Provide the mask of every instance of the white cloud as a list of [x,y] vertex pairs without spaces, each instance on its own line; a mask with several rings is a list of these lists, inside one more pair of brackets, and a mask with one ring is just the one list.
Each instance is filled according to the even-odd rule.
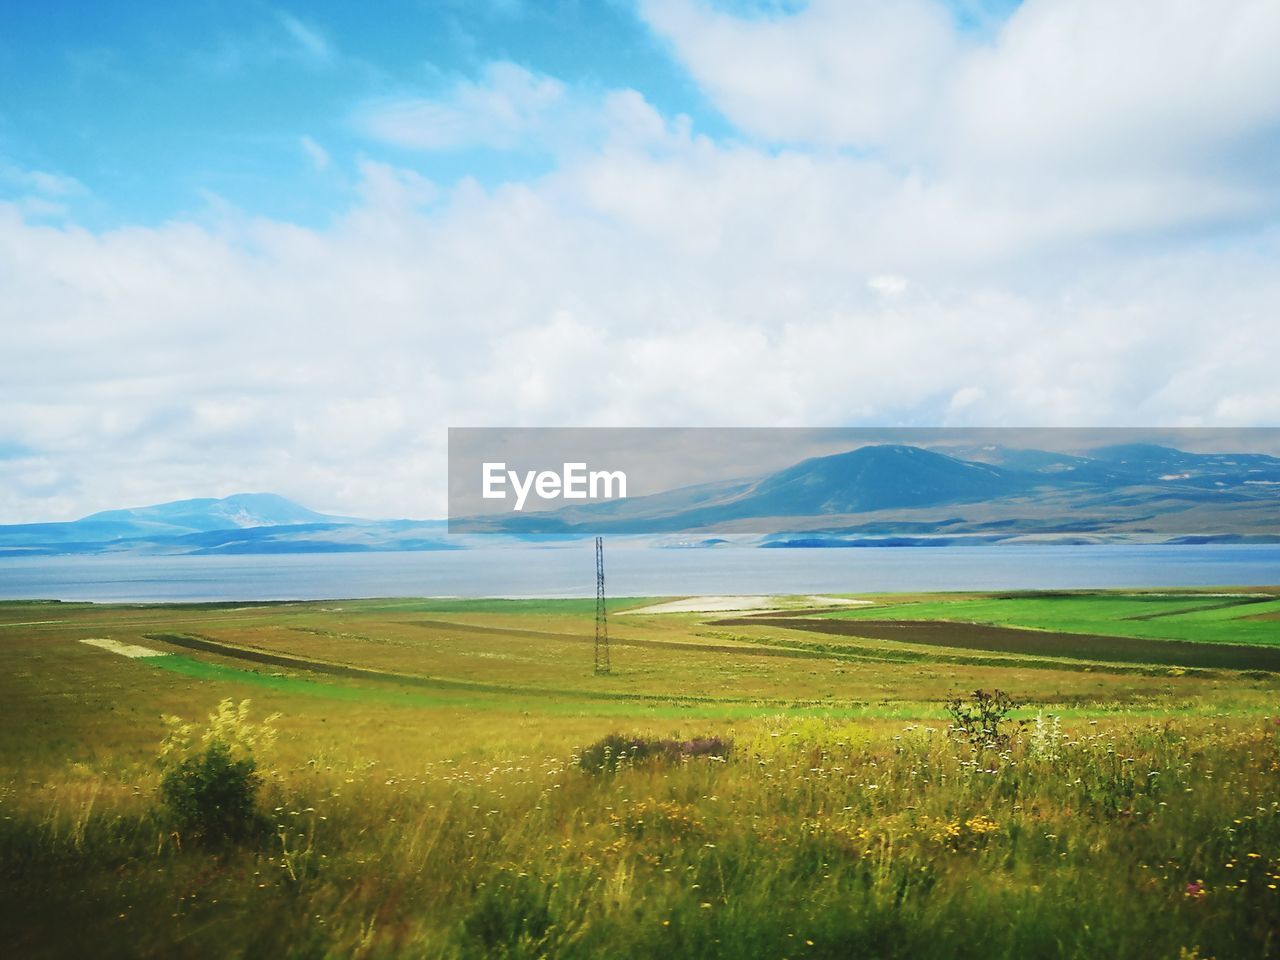
[[279,18],[280,24],[297,54],[303,59],[316,64],[326,64],[334,58],[333,47],[319,29],[288,13],[280,13]]
[[[1272,4],[1213,5],[1224,25],[1199,20],[1201,5],[1174,3],[1145,36],[1131,0],[1027,3],[986,41],[958,33],[931,3],[824,3],[748,21],[677,0],[655,0],[644,8],[743,136],[713,141],[630,90],[583,90],[506,62],[434,96],[368,105],[357,117],[375,140],[426,151],[547,146],[555,158],[552,173],[487,189],[471,179],[441,183],[372,155],[360,160],[351,208],[324,229],[259,219],[224,208],[213,223],[184,221],[101,232],[39,223],[24,200],[0,206],[1,447],[24,452],[0,461],[0,520],[44,519],[181,496],[273,489],[317,508],[352,514],[428,516],[443,512],[445,428],[450,425],[829,425],[879,423],[1018,425],[1240,425],[1274,423],[1280,410],[1271,344],[1280,286],[1276,185],[1264,162],[1275,123],[1272,66],[1257,54]],[[722,62],[733,50],[753,53],[759,77]],[[306,137],[300,148],[322,169],[328,153]],[[57,191],[27,180],[30,198],[57,201]],[[1165,65],[1161,51],[1185,60],[1186,77]]]
[[7,195],[17,210],[32,220],[59,219],[68,215],[72,202],[88,195],[88,191],[82,183],[73,177],[59,173],[27,168],[0,158],[0,199]]
[[1280,153],[1280,59],[1273,54],[1280,31],[1280,6],[1261,0],[1230,0],[1214,4],[1182,0],[1154,5],[1147,0],[1026,0],[987,39],[964,34],[940,0],[815,0],[796,13],[752,18],[714,9],[698,0],[643,0],[640,9],[723,113],[743,131],[770,142],[854,148],[918,179],[923,190],[948,193],[948,201],[1003,216],[1007,207],[1064,233],[1156,229],[1269,215],[1280,201],[1273,170]]
[[308,160],[317,172],[323,172],[329,169],[331,162],[331,158],[328,152],[316,141],[308,135],[304,135],[299,140],[299,145]]
[[367,134],[379,140],[399,146],[422,150],[439,151],[477,147],[510,148],[541,128],[565,101],[566,88],[560,81],[544,75],[536,74],[516,64],[504,61],[490,64],[478,81],[459,79],[439,96],[398,98],[366,105],[357,118],[357,124]]
[[0,463],[0,516],[7,520],[46,518],[126,503],[254,489],[276,490],[322,509],[373,515],[439,515],[443,508],[443,445],[448,424],[800,425],[912,421],[993,424],[1258,423],[1275,410],[1274,376],[1266,348],[1280,283],[1272,271],[1280,236],[1146,253],[1038,268],[1033,281],[990,261],[952,271],[935,248],[910,266],[911,284],[888,298],[867,287],[897,226],[856,217],[868,205],[856,176],[847,195],[834,189],[849,161],[780,161],[765,154],[679,137],[659,155],[617,147],[534,184],[483,190],[470,182],[442,192],[410,172],[366,162],[363,200],[330,229],[241,218],[210,228],[180,223],[99,233],[26,224],[12,208],[0,215],[0,351],[6,356],[6,388],[0,400],[0,437],[39,454]]
[[1255,136],[1280,125],[1280,59],[1274,55],[1280,32],[1280,6],[1263,0],[1230,0],[1209,4],[1188,0],[1173,0],[1153,6],[1148,0],[1031,0],[1020,7],[990,45],[973,49],[952,79],[950,149],[977,163],[1049,163],[1054,170],[1083,168],[1103,172],[1202,167],[1235,154]]
[[804,9],[788,15],[746,17],[718,11],[692,0],[642,0],[641,8],[651,25],[673,45],[675,52],[709,96],[741,130],[773,140],[838,145],[871,145],[906,137],[932,112],[942,80],[951,70],[959,52],[946,10],[927,0],[815,0]]
[[85,189],[81,183],[74,178],[63,174],[37,170],[22,169],[15,166],[0,165],[0,177],[12,184],[44,197],[63,198],[84,193]]
[[905,292],[909,286],[906,278],[895,274],[880,274],[870,278],[867,283],[868,288],[885,297],[897,296]]
[[430,181],[413,171],[394,167],[385,163],[364,159],[359,164],[360,178],[358,192],[365,205],[365,211],[359,215],[361,219],[368,221],[376,218],[381,211],[420,207],[436,199],[439,194],[437,187]]
[[752,18],[714,9],[701,0],[642,0],[641,11],[721,109],[742,129],[765,138],[881,149],[905,158],[927,159],[929,152],[976,150],[992,158],[1007,154],[1059,165],[1097,156],[1114,163],[1134,149],[1144,158],[1164,159],[1231,146],[1258,129],[1274,128],[1280,117],[1280,60],[1273,55],[1280,29],[1280,8],[1266,0],[1226,0],[1215,4],[1178,0],[1155,5],[1146,0],[1025,0],[987,40],[961,33],[946,5],[936,0],[815,0],[791,14]]
[[481,148],[551,154],[562,160],[619,147],[634,149],[658,147],[688,135],[688,117],[665,118],[639,92],[629,89],[601,90],[570,87],[559,80],[506,61],[488,64],[477,79],[457,79],[446,89],[431,97],[403,96],[368,102],[357,108],[352,121],[359,132],[377,142],[430,153]]
[[[204,44],[191,47],[186,54],[189,63],[200,70],[223,76],[234,75],[253,68],[271,64],[288,63],[315,70],[331,67],[341,60],[340,52],[320,27],[291,13],[276,10],[273,15],[243,21],[235,33],[219,33]],[[106,66],[91,57],[87,63],[80,62],[77,68],[82,71],[100,72],[111,67],[110,61]],[[82,53],[77,61],[85,60]]]

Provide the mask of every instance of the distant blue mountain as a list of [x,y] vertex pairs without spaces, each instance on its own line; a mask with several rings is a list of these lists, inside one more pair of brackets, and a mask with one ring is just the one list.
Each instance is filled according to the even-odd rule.
[[[654,535],[720,532],[754,535],[763,546],[867,546],[1015,542],[1038,539],[1064,543],[1122,540],[1145,542],[1271,542],[1280,540],[1280,459],[1258,454],[1200,454],[1147,444],[1112,446],[1080,455],[992,446],[942,451],[892,444],[866,446],[842,453],[809,459],[759,478],[696,485],[646,496],[539,512],[482,517],[468,529],[518,539],[608,533]],[[100,512],[76,521],[0,526],[0,556],[126,552],[161,554],[309,553],[458,549],[476,541],[446,535],[445,521],[370,520],[321,514],[274,494],[257,493]]]
[[1024,474],[999,467],[959,459],[913,446],[897,445],[866,446],[845,453],[809,459],[767,477],[741,499],[742,506],[752,515],[813,515],[844,514],[1000,498],[1030,489],[1035,482]]
[[188,533],[219,530],[313,523],[357,523],[366,522],[349,518],[320,514],[278,495],[269,493],[245,493],[220,499],[206,498],[183,500],[143,507],[104,511],[90,515],[71,524],[88,530],[99,524],[112,525],[132,531],[133,536]]
[[442,539],[445,523],[438,521],[376,521],[322,514],[271,493],[249,493],[220,498],[198,498],[142,507],[99,512],[76,521],[0,526],[0,555],[81,554],[112,552],[169,553],[255,553],[362,552],[381,550],[455,549],[457,545]]
[[119,542],[114,547],[135,552],[160,553],[235,554],[338,553],[445,550],[462,549],[462,544],[450,541],[443,536],[445,524],[439,521],[392,520],[335,523],[290,524],[198,532],[175,537],[145,538]]
[[101,543],[139,537],[170,537],[200,532],[309,523],[364,523],[350,518],[323,515],[274,494],[253,493],[235,495],[220,499],[207,498],[183,500],[143,507],[103,511],[70,522],[0,526],[0,546],[24,543]]
[[1264,485],[1280,483],[1280,459],[1261,454],[1210,454],[1192,453],[1154,444],[1128,444],[1103,447],[1090,452],[1093,457],[1128,475],[1141,478],[1149,482],[1177,482],[1191,485],[1214,486]]
[[962,451],[970,456],[889,443],[866,446],[838,454],[808,459],[759,479],[688,487],[639,498],[563,508],[543,513],[489,517],[469,529],[532,533],[685,533],[699,531],[764,534],[764,545],[905,545],[1018,541],[1033,538],[1065,543],[1104,540],[1165,541],[1180,537],[1280,540],[1280,459],[1263,455],[1195,454],[1149,445],[1104,448],[1097,456],[991,447]]
[[1038,482],[1049,482],[1065,485],[1087,484],[1112,485],[1132,482],[1134,477],[1116,464],[1089,457],[1041,450],[1013,448],[996,445],[986,445],[953,451],[951,455],[978,462],[986,463],[1034,476]]

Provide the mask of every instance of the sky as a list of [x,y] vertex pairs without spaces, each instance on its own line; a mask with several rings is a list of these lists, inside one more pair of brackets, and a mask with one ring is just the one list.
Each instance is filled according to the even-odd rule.
[[0,4],[0,523],[71,519],[101,509],[245,491],[274,491],[320,511],[377,517],[444,515],[449,426],[1274,426],[1280,424],[1280,57],[1280,5],[1270,0],[762,0],[391,0],[382,4],[53,0]]

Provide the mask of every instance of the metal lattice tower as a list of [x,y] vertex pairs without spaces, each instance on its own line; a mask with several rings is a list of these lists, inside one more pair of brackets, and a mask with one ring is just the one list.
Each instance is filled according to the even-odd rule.
[[596,607],[594,661],[594,669],[597,674],[611,673],[610,654],[607,627],[603,557],[603,540],[598,535],[595,540],[596,574]]

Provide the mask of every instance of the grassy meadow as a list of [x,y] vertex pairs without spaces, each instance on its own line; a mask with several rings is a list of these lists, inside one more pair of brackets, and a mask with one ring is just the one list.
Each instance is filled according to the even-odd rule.
[[[743,614],[642,612],[649,598],[611,603],[612,673],[592,673],[593,601],[409,600],[147,606],[0,602],[0,947],[8,957],[280,957],[1171,958],[1280,957],[1280,672],[1258,666],[1280,648],[1280,589],[1132,593],[892,595],[847,608]],[[160,755],[173,716],[202,727],[226,699],[250,702],[248,729],[277,714],[252,754],[260,784],[252,830],[219,843],[175,819]],[[1018,705],[983,738],[962,737],[945,705],[978,689],[1007,691]],[[609,735],[667,745],[649,757],[617,757],[588,749]],[[106,640],[162,656],[125,656],[84,639]],[[1197,666],[1196,651],[1213,647],[1213,667]],[[689,746],[718,739],[728,753]]]

